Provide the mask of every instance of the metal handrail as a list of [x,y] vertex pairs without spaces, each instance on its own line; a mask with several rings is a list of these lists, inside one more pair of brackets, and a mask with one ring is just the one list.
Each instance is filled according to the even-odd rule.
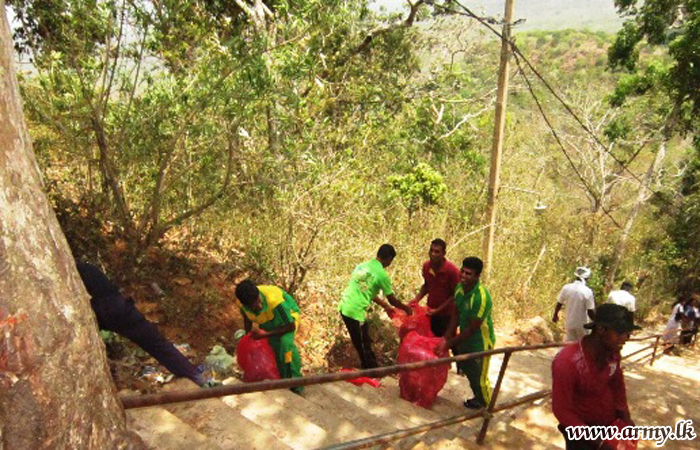
[[408,371],[475,359],[504,353],[560,347],[567,345],[567,343],[551,343],[546,344],[516,347],[503,347],[483,352],[466,354],[426,361],[416,362],[350,372],[341,372],[304,377],[257,382],[215,387],[208,389],[195,389],[175,391],[157,394],[135,395],[128,395],[120,397],[124,409],[143,407],[196,400],[268,390],[285,389],[303,386],[355,379],[361,377],[381,378],[386,376]]
[[[342,372],[296,378],[221,386],[208,389],[183,390],[157,394],[121,396],[124,409],[152,406],[232,395],[328,383],[337,381],[350,380],[360,377],[380,378],[398,373],[457,362],[466,361],[499,354],[505,354],[489,406],[481,411],[453,417],[411,428],[343,443],[328,448],[338,449],[363,448],[381,443],[385,443],[401,438],[480,417],[484,419],[476,443],[483,444],[490,421],[494,413],[515,407],[550,395],[551,390],[542,390],[496,406],[496,403],[511,354],[524,351],[563,347],[571,343],[565,342],[515,347],[504,347],[483,352],[466,354],[431,360],[349,372]],[[652,335],[646,337],[633,339],[639,341],[655,338],[655,343],[621,358],[624,360],[645,350],[653,348],[650,364],[654,362],[657,348],[661,335]],[[638,362],[649,356],[643,356]]]
[[[510,348],[503,361],[499,372],[499,376],[488,407],[480,411],[433,422],[416,427],[369,437],[326,447],[325,450],[348,450],[365,448],[380,444],[384,444],[413,435],[480,417],[483,417],[483,422],[477,438],[477,444],[483,445],[489,425],[494,413],[510,409],[528,403],[533,402],[551,395],[551,389],[546,389],[529,394],[498,405],[496,404],[500,389],[511,354],[518,352],[517,348]],[[635,339],[641,341],[656,338],[652,359],[655,354],[660,335],[653,335]],[[641,352],[636,351],[631,354],[624,356],[620,359],[625,360]],[[562,347],[570,343],[560,343],[556,346]],[[653,346],[648,346],[641,350],[648,350]],[[646,359],[648,355],[640,359]]]

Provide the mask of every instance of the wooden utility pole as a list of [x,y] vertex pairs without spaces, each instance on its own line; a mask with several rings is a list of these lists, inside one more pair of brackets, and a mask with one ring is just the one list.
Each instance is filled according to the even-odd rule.
[[507,99],[508,93],[509,69],[511,29],[514,4],[515,0],[506,0],[503,28],[496,107],[489,182],[487,212],[488,226],[485,232],[483,249],[484,263],[485,267],[482,276],[482,280],[488,279],[492,263],[497,207],[497,199],[499,191],[501,158],[505,125]]

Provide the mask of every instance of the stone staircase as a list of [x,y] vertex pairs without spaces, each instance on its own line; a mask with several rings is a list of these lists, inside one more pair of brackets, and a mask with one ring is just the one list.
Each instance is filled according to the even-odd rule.
[[[466,378],[457,375],[453,368],[440,395],[430,411],[399,398],[398,378],[383,377],[381,387],[359,386],[344,382],[307,386],[302,396],[283,390],[260,392],[127,411],[128,424],[152,449],[165,450],[193,449],[314,449],[403,429],[411,428],[469,412],[461,402],[472,395]],[[475,443],[482,420],[477,419],[426,432],[373,447],[402,450],[476,448],[511,449],[515,448],[546,449],[562,448],[523,427],[513,425],[529,406],[525,405],[496,415],[491,423],[484,448]],[[501,391],[500,400],[515,398],[548,387],[551,354],[524,352],[513,355]],[[196,389],[195,384],[179,378],[165,387],[170,390]],[[503,358],[499,356],[492,358],[490,377],[494,384]],[[226,380],[224,384],[240,383],[234,378]]]
[[[161,450],[200,449],[314,449],[418,426],[467,413],[461,402],[472,395],[466,379],[457,375],[453,366],[446,383],[430,411],[400,399],[397,377],[383,377],[381,387],[355,386],[347,382],[338,382],[306,387],[302,397],[284,389],[126,411],[129,425],[151,448]],[[482,422],[480,418],[419,434],[373,447],[377,449],[496,449],[509,450],[525,448],[539,450],[564,449],[564,441],[557,429],[549,398],[497,413],[490,424],[484,447],[476,445],[476,438]],[[628,399],[637,425],[672,425],[679,419],[692,419],[694,423],[700,423],[697,403],[700,399],[700,349],[685,357],[664,357],[653,366],[625,363]],[[551,362],[558,349],[519,352],[512,355],[499,395],[499,404],[551,387]],[[693,441],[669,441],[664,446],[673,449],[700,449],[699,438]],[[503,358],[499,354],[491,359],[490,379],[495,385]],[[197,389],[190,381],[178,379],[165,387],[170,390]],[[630,354],[649,343],[629,342],[622,354]],[[656,448],[651,441],[640,441],[639,449]],[[238,379],[228,379],[225,384],[240,383]]]

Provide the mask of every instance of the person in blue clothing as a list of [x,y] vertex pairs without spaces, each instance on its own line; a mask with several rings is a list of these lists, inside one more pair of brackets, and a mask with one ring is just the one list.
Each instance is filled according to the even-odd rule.
[[135,306],[133,299],[124,297],[117,286],[96,266],[85,262],[76,262],[76,267],[88,293],[91,297],[90,303],[95,315],[100,329],[114,332],[129,339],[144,350],[169,370],[175,376],[187,378],[201,386],[207,385],[207,381],[200,371],[169,341],[161,334],[155,325],[147,320]]

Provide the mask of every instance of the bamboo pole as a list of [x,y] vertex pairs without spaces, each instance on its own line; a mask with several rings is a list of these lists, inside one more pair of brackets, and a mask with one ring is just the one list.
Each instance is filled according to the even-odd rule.
[[484,270],[481,277],[484,282],[488,280],[492,263],[497,207],[497,200],[500,182],[500,174],[501,158],[505,125],[506,111],[508,92],[510,48],[510,41],[514,0],[506,0],[502,37],[502,41],[495,116],[488,195],[487,211],[488,227],[485,232],[483,250]]

